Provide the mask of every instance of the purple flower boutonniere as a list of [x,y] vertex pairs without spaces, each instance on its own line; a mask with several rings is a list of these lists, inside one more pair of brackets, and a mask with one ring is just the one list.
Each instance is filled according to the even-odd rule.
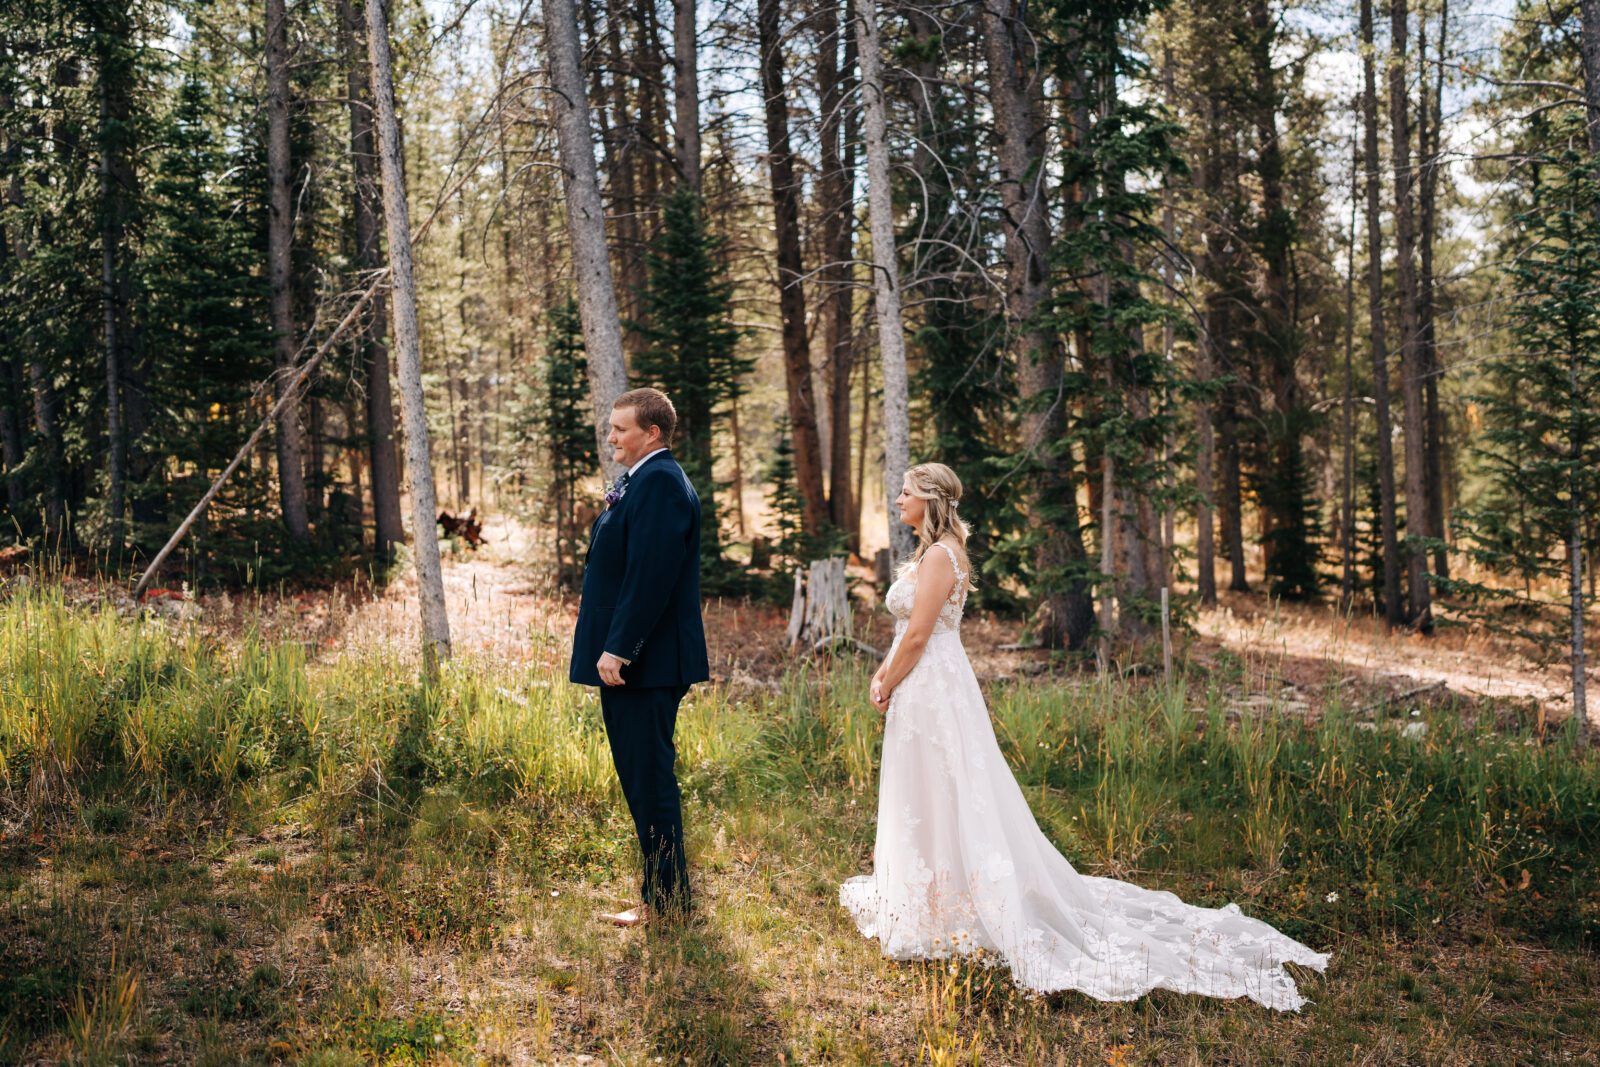
[[618,503],[624,497],[626,490],[629,476],[626,472],[616,478],[605,494],[604,503],[608,509]]

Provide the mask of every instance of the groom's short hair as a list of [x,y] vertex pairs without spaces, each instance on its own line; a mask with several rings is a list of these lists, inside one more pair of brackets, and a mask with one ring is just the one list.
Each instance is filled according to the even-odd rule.
[[612,409],[633,408],[636,420],[640,428],[659,427],[663,446],[671,446],[677,420],[675,409],[668,397],[657,388],[644,387],[625,392],[616,398]]

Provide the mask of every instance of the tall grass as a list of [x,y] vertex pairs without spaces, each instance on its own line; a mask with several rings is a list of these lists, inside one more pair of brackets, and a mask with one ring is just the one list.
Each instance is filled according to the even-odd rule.
[[[1222,689],[1028,681],[998,687],[990,699],[1002,745],[1046,831],[1081,869],[1143,878],[1215,902],[1244,896],[1297,935],[1322,945],[1342,930],[1402,932],[1485,913],[1562,942],[1593,944],[1600,929],[1595,863],[1600,837],[1600,765],[1526,734],[1497,732],[1485,717],[1470,723],[1448,706],[1395,722],[1367,723],[1335,701],[1316,723],[1274,712],[1232,714]],[[190,627],[70,607],[48,586],[0,602],[0,792],[33,819],[107,800],[164,802],[175,794],[226,807],[270,802],[328,834],[357,818],[374,818],[438,789],[484,809],[617,812],[620,801],[594,693],[539,670],[491,667],[465,657],[450,665],[438,687],[424,691],[397,662],[378,655],[308,663],[302,646],[246,639],[224,648]],[[753,799],[830,795],[869,798],[875,786],[881,718],[865,699],[867,667],[849,661],[798,666],[772,695],[699,686],[679,722],[679,767],[690,803],[733,810]],[[870,835],[870,803],[861,804],[861,818],[840,832]],[[842,847],[827,856],[842,875],[858,853]]]

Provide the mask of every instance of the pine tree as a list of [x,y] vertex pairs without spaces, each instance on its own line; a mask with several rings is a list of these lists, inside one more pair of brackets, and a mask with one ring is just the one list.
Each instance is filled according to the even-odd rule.
[[1521,351],[1493,360],[1487,371],[1492,387],[1480,397],[1486,425],[1482,449],[1503,511],[1516,512],[1524,526],[1516,542],[1523,555],[1518,563],[1567,578],[1571,672],[1577,737],[1586,739],[1583,564],[1588,553],[1592,512],[1600,498],[1600,379],[1600,228],[1592,208],[1600,194],[1595,161],[1586,155],[1581,124],[1572,120],[1553,132],[1567,147],[1550,160],[1534,190],[1532,207],[1516,219],[1525,250],[1513,260],[1509,272],[1517,294],[1511,317]]
[[766,494],[777,536],[773,544],[774,573],[772,595],[781,599],[789,594],[793,570],[804,563],[807,557],[804,530],[804,504],[797,485],[792,437],[786,416],[779,416],[775,432],[776,438],[771,454],[762,471],[762,477],[767,486]]
[[699,197],[684,184],[667,200],[660,233],[647,254],[648,285],[639,298],[645,321],[635,326],[648,345],[634,361],[634,384],[658,387],[672,399],[678,415],[677,440],[683,443],[676,453],[699,492],[702,505],[702,560],[713,572],[721,568],[721,543],[714,476],[714,431],[726,415],[726,405],[744,393],[743,379],[755,363],[738,352],[742,331],[731,322],[732,287],[719,252],[723,242],[706,230]]
[[1176,131],[1152,96],[1130,92],[1127,83],[1146,76],[1146,68],[1126,42],[1127,29],[1163,6],[1160,0],[1052,0],[1045,7],[1049,56],[1063,85],[1069,86],[1071,125],[1062,138],[1062,181],[1074,191],[1065,200],[1063,232],[1053,247],[1058,283],[1050,312],[1058,330],[1077,339],[1079,373],[1068,376],[1068,388],[1085,396],[1087,415],[1072,432],[1099,461],[1102,511],[1098,531],[1101,542],[1102,626],[1111,620],[1106,593],[1120,604],[1119,628],[1135,636],[1147,631],[1156,616],[1158,588],[1169,580],[1155,510],[1176,505],[1161,476],[1170,458],[1162,452],[1192,394],[1189,382],[1145,335],[1166,324],[1181,330],[1185,325],[1169,304],[1150,295],[1161,292],[1159,280],[1135,250],[1162,246],[1163,234],[1155,222],[1160,175],[1187,173],[1172,144]]
[[[251,402],[262,354],[270,348],[266,290],[249,230],[234,209],[242,193],[228,177],[229,161],[213,141],[208,124],[215,105],[203,81],[192,70],[185,76],[165,125],[162,148],[150,187],[149,219],[142,258],[144,332],[151,350],[161,354],[149,384],[151,406],[164,414],[136,445],[139,451],[170,457],[130,490],[162,521],[137,527],[134,541],[149,550],[159,546],[170,531],[168,520],[189,510],[252,430],[260,410]],[[270,495],[258,472],[240,472],[210,509],[206,530],[194,543],[198,553],[217,552],[223,565],[240,573],[258,555],[257,546],[276,524],[262,528],[239,524],[242,516],[263,511]]]
[[577,516],[577,490],[581,479],[596,468],[595,438],[591,422],[586,358],[577,303],[570,295],[566,302],[551,309],[542,370],[545,400],[540,416],[540,426],[550,467],[549,493],[546,500],[555,522],[558,576],[563,585],[574,586],[581,580],[582,546],[588,531],[583,530]]

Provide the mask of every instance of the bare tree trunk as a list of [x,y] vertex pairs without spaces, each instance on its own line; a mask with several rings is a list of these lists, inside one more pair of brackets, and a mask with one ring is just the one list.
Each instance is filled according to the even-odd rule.
[[862,358],[861,363],[862,391],[860,420],[856,453],[855,496],[855,529],[860,532],[865,496],[866,461],[870,431],[871,399],[871,359]]
[[[1569,498],[1572,508],[1568,555],[1571,643],[1571,675],[1573,683],[1573,704],[1578,745],[1587,747],[1590,732],[1587,710],[1584,636],[1583,571],[1585,505],[1577,462],[1569,462],[1567,466]],[[1579,382],[1579,355],[1575,342],[1569,349],[1568,379],[1570,403],[1575,423],[1580,404],[1593,403],[1593,398],[1583,396]],[[1582,447],[1578,434],[1569,434],[1569,447],[1574,454]]]
[[675,106],[674,143],[676,162],[682,180],[698,195],[701,187],[701,141],[699,125],[699,90],[697,60],[696,0],[673,0],[674,16],[674,100]]
[[1380,522],[1382,542],[1384,603],[1386,620],[1392,624],[1402,624],[1407,616],[1401,597],[1400,560],[1397,531],[1394,468],[1382,271],[1383,248],[1380,202],[1381,164],[1379,150],[1372,0],[1361,0],[1360,11],[1364,83],[1363,99],[1364,157],[1366,172],[1366,207],[1368,238],[1368,279],[1377,462],[1380,485]]
[[1034,565],[1043,577],[1037,596],[1035,632],[1045,647],[1082,648],[1094,624],[1092,594],[1083,579],[1062,577],[1064,571],[1081,570],[1086,554],[1079,526],[1075,483],[1069,461],[1054,453],[1065,436],[1066,422],[1062,355],[1055,337],[1038,319],[1049,296],[1050,231],[1045,191],[1044,132],[1031,98],[1026,29],[1014,0],[984,0],[982,23],[995,124],[999,136],[998,157],[1007,261],[1007,319],[1019,339],[1019,384],[1023,408],[1021,445],[1037,472],[1030,478],[1029,509],[1041,527]]
[[[1204,606],[1214,606],[1217,602],[1215,567],[1215,403],[1208,395],[1196,400],[1196,545],[1197,591]],[[1202,237],[1202,274],[1211,282],[1201,314],[1195,352],[1195,376],[1197,383],[1204,387],[1214,380],[1216,367],[1215,304],[1220,300],[1216,281],[1222,236],[1209,218]],[[1198,176],[1201,195],[1215,195],[1221,188],[1220,160],[1216,144],[1208,142]],[[1209,100],[1205,105],[1208,112],[1215,106]]]
[[[819,273],[823,292],[823,343],[829,391],[829,515],[834,526],[846,532],[850,549],[859,551],[859,527],[853,520],[856,510],[852,497],[850,471],[851,377],[854,356],[852,266],[854,207],[852,188],[854,181],[854,146],[847,141],[842,150],[840,142],[851,97],[850,84],[856,52],[851,6],[846,0],[846,33],[840,34],[837,0],[823,0],[817,16],[819,102],[822,110],[820,166],[821,235],[824,263]],[[846,47],[842,72],[839,57],[842,36]]]
[[1354,421],[1353,358],[1355,257],[1361,174],[1363,164],[1358,137],[1352,133],[1352,152],[1351,201],[1345,293],[1345,324],[1341,446],[1342,450],[1340,542],[1342,559],[1340,605],[1347,609],[1354,596],[1355,580],[1354,532],[1355,524],[1354,451],[1353,425]]
[[436,677],[440,661],[450,656],[450,634],[443,587],[437,532],[437,509],[422,383],[411,238],[393,86],[387,20],[382,0],[366,0],[366,20],[391,274],[393,320],[398,359],[408,472],[411,480],[414,547],[422,622],[424,671],[429,679]]
[[1449,8],[1448,0],[1441,0],[1437,68],[1432,94],[1428,90],[1426,11],[1419,20],[1418,50],[1423,72],[1419,89],[1419,153],[1423,170],[1420,184],[1419,209],[1421,230],[1419,315],[1425,372],[1424,389],[1426,429],[1427,483],[1430,525],[1427,533],[1440,543],[1433,551],[1433,571],[1441,577],[1449,577],[1449,557],[1444,542],[1446,529],[1445,508],[1444,450],[1445,422],[1439,398],[1443,369],[1437,339],[1434,258],[1436,239],[1436,207],[1438,176],[1441,165],[1442,104]]
[[[282,397],[291,376],[295,353],[293,299],[290,277],[293,218],[290,191],[289,92],[286,0],[266,0],[266,46],[269,198],[268,267],[276,373],[274,380],[275,396]],[[275,430],[280,504],[283,521],[292,540],[304,544],[310,541],[308,506],[304,478],[304,447],[297,406],[292,404],[284,409]]]
[[806,321],[797,184],[788,125],[788,99],[783,66],[779,0],[757,0],[761,84],[764,98],[770,177],[776,233],[777,269],[789,415],[794,448],[796,480],[801,498],[804,529],[810,535],[823,530],[828,518]]
[[[1591,155],[1600,157],[1600,0],[1579,0],[1578,5],[1580,16],[1580,52],[1584,81],[1583,90],[1586,107],[1588,141]],[[1600,201],[1596,202],[1596,213],[1600,216]]]
[[[646,283],[641,225],[642,203],[638,192],[639,174],[638,101],[628,95],[634,49],[624,50],[622,0],[606,0],[605,44],[608,52],[606,63],[594,62],[590,73],[607,178],[606,190],[612,222],[618,285],[613,288],[614,300],[625,323],[640,319],[638,295]],[[582,0],[591,46],[597,52],[601,42],[595,23],[596,0]],[[624,353],[636,353],[644,343],[637,330],[623,328]],[[607,69],[611,75],[609,87],[604,80]]]
[[1418,311],[1413,202],[1414,174],[1411,167],[1408,93],[1406,69],[1408,20],[1408,0],[1391,0],[1391,57],[1388,69],[1393,161],[1395,178],[1396,266],[1400,310],[1402,389],[1405,447],[1405,500],[1408,528],[1406,552],[1408,598],[1407,621],[1424,633],[1432,627],[1426,552],[1416,540],[1427,536],[1431,527],[1428,504],[1423,392],[1423,380],[1426,374]]
[[101,132],[100,176],[102,189],[102,268],[103,340],[106,386],[108,503],[112,552],[120,553],[124,539],[124,517],[127,441],[123,419],[122,388],[125,340],[118,331],[126,311],[124,301],[125,293],[119,270],[124,234],[125,190],[121,185],[129,170],[125,159],[119,161],[114,143],[122,136],[112,131],[113,124],[125,124],[127,114],[113,115],[112,86],[113,76],[102,68],[99,81]]
[[597,445],[607,480],[621,473],[606,444],[612,402],[627,389],[621,331],[606,244],[604,218],[592,145],[588,103],[583,84],[574,0],[544,0],[545,34],[552,85],[555,90],[554,105],[579,309],[584,335],[591,395],[595,409]]
[[[365,388],[366,439],[374,516],[374,557],[381,565],[393,562],[396,547],[404,541],[390,365],[386,336],[387,312],[383,295],[377,295],[362,326],[358,344]],[[353,208],[357,266],[365,277],[382,267],[377,205],[380,194],[373,138],[369,71],[363,48],[361,22],[352,0],[339,0],[338,10],[346,59],[354,185]]]
[[876,317],[884,378],[883,402],[885,437],[884,490],[892,565],[910,556],[915,550],[914,530],[899,521],[891,500],[899,494],[909,462],[908,388],[898,265],[891,194],[886,110],[883,86],[879,33],[874,0],[858,0],[855,29],[861,74],[868,181],[869,225],[872,243]]
[[[1272,453],[1268,461],[1276,470],[1279,493],[1263,494],[1268,531],[1279,531],[1303,522],[1301,502],[1288,499],[1294,476],[1303,463],[1296,413],[1303,406],[1297,372],[1299,341],[1290,287],[1290,259],[1295,232],[1295,220],[1285,203],[1283,155],[1276,125],[1279,97],[1273,62],[1278,23],[1265,0],[1252,0],[1250,7],[1252,119],[1257,133],[1257,172],[1260,178],[1263,216],[1257,244],[1265,267],[1261,332],[1266,336],[1266,367],[1272,392],[1276,432],[1271,435]],[[1263,541],[1267,571],[1273,574],[1273,554],[1279,544],[1273,536]],[[1290,533],[1292,540],[1304,535],[1304,528]]]

